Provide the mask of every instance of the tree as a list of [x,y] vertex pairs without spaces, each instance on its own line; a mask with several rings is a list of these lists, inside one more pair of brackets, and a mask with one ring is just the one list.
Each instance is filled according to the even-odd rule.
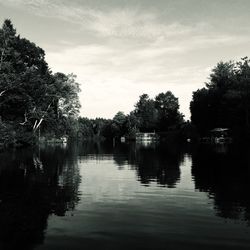
[[16,31],[13,26],[10,20],[8,19],[7,18],[4,22],[0,31],[0,71],[7,69],[9,69],[8,68],[5,61],[6,59],[7,58],[13,54],[12,51],[13,50],[12,45],[14,44],[15,40]]
[[155,106],[158,113],[158,127],[160,131],[165,131],[169,129],[169,127],[178,125],[179,124],[183,121],[183,117],[179,112],[179,107],[178,98],[175,97],[171,91],[167,91],[166,93],[162,93],[158,94],[155,98]]
[[232,131],[233,135],[240,136],[249,135],[250,125],[249,117],[250,107],[250,60],[246,57],[237,62],[220,62],[212,71],[210,78],[210,82],[206,83],[206,87],[193,93],[193,98],[190,104],[191,116],[192,121],[196,126],[201,135],[208,134],[208,131],[216,127],[229,127]]
[[126,123],[127,119],[125,114],[123,112],[119,111],[120,112],[117,112],[115,116],[114,116],[112,121],[111,128],[113,132],[114,137],[121,137],[125,135],[126,131]]
[[78,137],[84,139],[88,138],[92,138],[94,136],[93,125],[91,120],[87,118],[79,117],[78,120]]
[[155,109],[155,105],[154,100],[150,99],[148,95],[146,94],[144,94],[139,97],[139,100],[135,105],[134,115],[136,116],[139,122],[139,128],[141,132],[152,132],[156,129],[157,117],[157,110]]
[[135,112],[133,110],[126,118],[126,136],[128,136],[130,138],[135,138],[137,132],[139,132],[140,121],[139,120],[136,116]]
[[125,116],[124,112],[118,111],[114,117],[113,116],[113,121],[120,127],[122,127],[126,121],[126,114]]
[[17,35],[10,20],[5,20],[0,33],[0,114],[2,119],[2,123],[7,124],[17,134],[30,133],[30,137],[36,136],[37,131],[40,130],[41,125],[44,124],[42,132],[46,133],[46,129],[52,131],[59,136],[70,131],[69,126],[73,127],[74,121],[78,115],[80,106],[79,101],[78,94],[80,90],[73,74],[67,75],[60,73],[52,74],[45,60],[45,51],[28,40]]

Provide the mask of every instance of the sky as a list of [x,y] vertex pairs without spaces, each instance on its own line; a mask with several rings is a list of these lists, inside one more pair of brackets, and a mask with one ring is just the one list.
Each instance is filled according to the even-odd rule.
[[92,118],[98,117],[111,118],[120,110],[127,114],[134,109],[134,104],[139,100],[139,96],[146,92],[152,99],[160,92],[172,91],[175,96],[179,98],[180,108],[186,119],[190,118],[189,104],[192,97],[192,92],[203,87],[205,82],[209,82],[209,76],[213,67],[220,61],[238,60],[250,54],[250,0],[244,0],[135,0],[0,0],[0,22],[7,18],[11,19],[16,29],[17,33],[35,43],[46,51],[46,60],[53,72],[75,73],[81,88],[80,99],[82,107],[81,116]]

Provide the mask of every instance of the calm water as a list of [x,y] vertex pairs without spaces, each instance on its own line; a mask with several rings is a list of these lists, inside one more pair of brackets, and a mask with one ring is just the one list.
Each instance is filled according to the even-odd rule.
[[58,249],[62,250],[87,249],[209,249],[250,249],[250,159],[247,150],[238,149],[213,148],[182,146],[121,144],[114,147],[108,144],[92,143],[88,144],[65,146],[45,146],[35,149],[28,149],[5,152],[0,154],[0,249],[37,249],[42,250]]

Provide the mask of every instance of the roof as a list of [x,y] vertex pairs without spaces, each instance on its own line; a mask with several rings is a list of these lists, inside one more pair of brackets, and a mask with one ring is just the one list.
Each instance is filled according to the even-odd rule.
[[215,128],[211,130],[209,131],[211,132],[222,132],[229,131],[229,128]]

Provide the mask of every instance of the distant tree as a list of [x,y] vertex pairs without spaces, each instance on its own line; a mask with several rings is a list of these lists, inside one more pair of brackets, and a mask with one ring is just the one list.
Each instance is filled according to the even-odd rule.
[[87,118],[85,118],[79,117],[78,122],[78,137],[83,139],[92,138],[94,136],[93,125],[91,120]]
[[114,131],[115,137],[120,137],[125,135],[126,131],[126,123],[127,119],[125,114],[123,112],[119,111],[113,118],[113,120],[112,127]]
[[126,121],[126,114],[125,116],[124,112],[119,111],[119,113],[118,111],[114,117],[113,116],[113,121],[118,125],[121,127],[123,126],[123,125]]
[[153,99],[150,99],[148,95],[146,94],[144,94],[139,97],[139,100],[135,105],[134,115],[137,117],[139,124],[139,128],[141,132],[153,132],[156,128],[157,120],[158,116],[157,111],[155,107],[155,103]]
[[12,56],[13,54],[13,46],[15,43],[16,30],[14,28],[10,20],[8,19],[7,18],[4,22],[0,31],[0,70],[1,72],[4,70],[8,69],[8,63],[9,59],[6,63],[6,59]]
[[162,93],[158,94],[155,98],[155,105],[158,115],[158,128],[160,131],[164,131],[168,130],[169,127],[178,125],[179,124],[183,121],[183,117],[179,112],[179,107],[178,98],[175,97],[171,91],[167,91],[166,93]]
[[136,133],[139,132],[140,122],[140,121],[136,116],[134,111],[132,111],[126,118],[126,136],[130,138],[135,138]]
[[102,118],[97,118],[93,120],[92,120],[94,135],[94,136],[98,137],[102,137],[103,135],[103,133],[107,125],[107,122],[109,125],[110,121],[107,120]]

